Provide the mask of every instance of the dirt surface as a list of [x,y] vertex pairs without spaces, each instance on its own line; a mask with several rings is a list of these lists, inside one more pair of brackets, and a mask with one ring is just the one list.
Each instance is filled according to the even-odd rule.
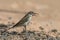
[[[35,30],[35,31],[41,31],[39,29],[40,26],[44,27],[45,28],[45,31],[48,31],[52,29],[57,29],[58,31],[60,31],[60,0],[0,0],[0,23],[8,24],[9,21],[11,24],[12,22],[17,23],[28,11],[33,11],[36,12],[38,15],[34,16],[31,21],[31,23],[27,26],[27,30]],[[20,30],[22,30],[22,28],[15,28],[15,29],[11,29],[11,30],[15,30],[20,32]],[[12,19],[10,20],[7,18],[12,17]],[[11,12],[11,11],[19,11],[19,12]],[[9,11],[6,11],[6,10],[9,10]],[[1,11],[2,9],[3,11]],[[10,12],[9,11],[10,11]]]

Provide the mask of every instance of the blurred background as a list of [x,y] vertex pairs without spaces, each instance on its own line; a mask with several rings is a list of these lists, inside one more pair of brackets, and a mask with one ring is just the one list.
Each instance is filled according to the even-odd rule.
[[[35,16],[32,18],[31,23],[27,26],[27,30],[35,30],[35,31],[39,31],[39,28],[41,26],[45,28],[45,31],[48,31],[52,29],[57,29],[58,31],[60,31],[60,0],[0,0],[0,23],[8,24],[8,22],[12,23],[12,22],[17,23],[28,11],[33,11],[36,12],[39,15]],[[16,29],[14,29],[14,30],[19,31],[22,30],[22,28],[16,28]],[[29,27],[28,26],[29,26]],[[12,30],[13,30],[13,29]]]

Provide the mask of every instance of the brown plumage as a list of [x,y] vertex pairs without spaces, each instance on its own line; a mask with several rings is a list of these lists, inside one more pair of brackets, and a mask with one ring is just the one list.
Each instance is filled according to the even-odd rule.
[[29,11],[19,22],[15,24],[12,28],[20,26],[24,26],[26,30],[26,26],[28,25],[31,20],[32,16],[33,16],[37,13],[32,12],[34,11]]

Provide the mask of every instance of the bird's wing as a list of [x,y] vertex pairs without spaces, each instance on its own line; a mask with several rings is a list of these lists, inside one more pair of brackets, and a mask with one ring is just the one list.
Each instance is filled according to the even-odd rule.
[[17,26],[21,26],[22,25],[29,20],[27,18],[29,17],[27,13],[21,20],[14,25],[13,24],[13,28]]

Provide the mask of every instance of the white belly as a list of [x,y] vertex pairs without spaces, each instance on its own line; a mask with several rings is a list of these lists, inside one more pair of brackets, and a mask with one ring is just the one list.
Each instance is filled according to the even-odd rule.
[[30,20],[31,22],[32,16],[31,14],[30,17],[29,17],[27,22],[24,23],[24,25],[25,25],[29,24]]

